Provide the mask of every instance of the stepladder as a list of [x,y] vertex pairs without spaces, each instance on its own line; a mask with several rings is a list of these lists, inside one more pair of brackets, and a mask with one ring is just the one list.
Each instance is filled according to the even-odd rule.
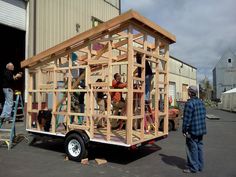
[[[17,91],[15,93],[15,99],[12,111],[12,115],[11,119],[7,120],[3,119],[1,119],[0,124],[0,143],[6,143],[8,147],[8,151],[9,150],[12,148],[14,139],[16,136],[16,117],[19,115],[18,112],[20,108],[21,112],[20,116],[23,116],[23,120],[24,120],[25,114],[24,109],[24,105],[22,97],[21,92]],[[7,122],[8,120],[8,124]]]

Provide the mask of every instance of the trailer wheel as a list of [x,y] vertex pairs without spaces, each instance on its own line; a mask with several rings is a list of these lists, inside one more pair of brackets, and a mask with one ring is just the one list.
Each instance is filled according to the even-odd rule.
[[[169,121],[168,124],[168,130],[171,131],[174,129],[174,123],[171,121]],[[164,129],[164,121],[161,121],[159,129],[161,131],[165,130]]]
[[84,141],[83,140],[79,134],[73,133],[66,138],[65,143],[65,151],[68,156],[69,159],[75,161],[81,161],[81,159],[85,158],[87,154],[87,152]]

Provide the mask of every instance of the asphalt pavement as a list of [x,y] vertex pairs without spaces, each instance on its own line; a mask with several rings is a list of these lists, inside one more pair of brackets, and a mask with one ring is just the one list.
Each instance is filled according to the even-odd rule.
[[[145,146],[137,150],[131,151],[119,147],[106,145],[94,144],[89,150],[89,165],[85,165],[65,159],[65,153],[63,147],[63,141],[59,140],[44,139],[44,141],[33,141],[33,137],[28,135],[24,130],[24,123],[17,121],[17,133],[24,135],[29,139],[28,143],[25,138],[13,147],[9,152],[5,146],[0,145],[0,177],[60,177],[70,176],[71,177],[91,177],[96,176],[111,177],[115,176],[124,177],[174,177],[189,176],[214,177],[236,177],[236,113],[232,113],[213,109],[208,109],[208,113],[216,116],[220,118],[219,120],[211,120],[207,119],[207,125],[208,133],[204,138],[204,145],[205,167],[203,172],[194,174],[185,174],[181,171],[184,169],[186,156],[185,151],[185,140],[181,133],[181,130],[170,132],[168,138],[159,141],[152,145]],[[94,158],[103,158],[109,162],[102,165],[97,165]]]

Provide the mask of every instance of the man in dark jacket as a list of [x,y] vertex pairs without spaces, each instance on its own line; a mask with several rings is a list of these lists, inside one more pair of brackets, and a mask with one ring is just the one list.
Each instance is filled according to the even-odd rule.
[[187,167],[189,167],[182,172],[189,173],[195,173],[203,170],[203,135],[205,135],[207,131],[206,130],[206,124],[205,120],[206,116],[206,111],[204,103],[197,97],[197,93],[198,91],[196,86],[190,86],[188,89],[188,93],[190,97],[190,99],[186,102],[184,110],[183,121],[182,131],[184,136],[186,137],[186,141],[187,161]]
[[5,100],[2,112],[0,118],[0,119],[4,119],[8,120],[11,119],[11,115],[13,103],[13,89],[12,91],[14,81],[22,77],[22,73],[18,73],[15,75],[13,75],[14,67],[15,66],[11,63],[8,63],[6,66],[6,70],[4,72],[2,86],[4,94]]
[[[150,98],[151,86],[151,82],[153,78],[153,74],[152,69],[148,60],[145,60],[145,101],[148,102],[149,102]],[[143,56],[139,53],[136,54],[137,63],[141,64],[142,57]],[[138,77],[141,78],[141,73],[142,71],[140,67],[138,69]]]

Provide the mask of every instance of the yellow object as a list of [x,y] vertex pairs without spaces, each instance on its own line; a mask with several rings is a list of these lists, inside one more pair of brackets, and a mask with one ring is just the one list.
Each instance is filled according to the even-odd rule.
[[15,94],[16,95],[21,95],[21,92],[20,91],[16,91]]

